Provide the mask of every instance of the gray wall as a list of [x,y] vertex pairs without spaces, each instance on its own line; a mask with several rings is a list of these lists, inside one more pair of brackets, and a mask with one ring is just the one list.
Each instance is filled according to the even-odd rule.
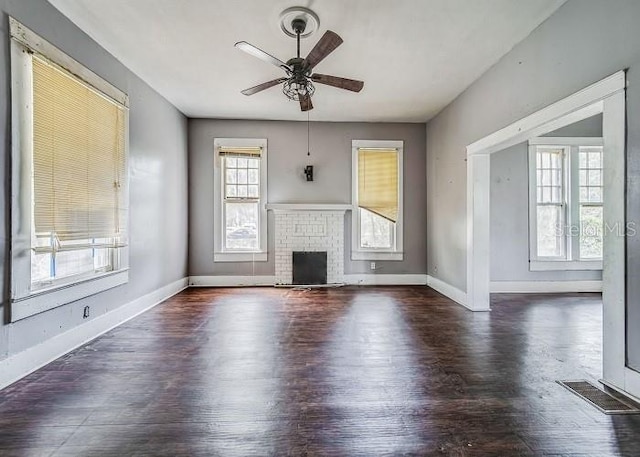
[[[404,261],[376,261],[376,271],[369,271],[369,261],[350,261],[350,213],[347,218],[345,273],[375,273],[379,274],[402,273],[426,274],[426,216],[425,147],[425,124],[335,123],[311,122],[311,157],[307,158],[307,122],[220,120],[192,119],[189,123],[190,248],[189,255],[189,270],[191,275],[274,275],[273,253],[274,245],[273,214],[269,213],[269,262],[213,263],[213,235],[214,231],[213,212],[213,142],[216,137],[239,137],[266,138],[268,142],[268,202],[273,203],[351,203],[351,140],[358,139],[404,140]],[[314,182],[304,181],[302,170],[306,164],[314,164]]]
[[[466,289],[466,179],[465,146],[533,112],[622,69],[628,68],[627,111],[627,169],[628,177],[627,216],[632,223],[640,220],[640,65],[640,2],[633,0],[604,1],[600,0],[570,0],[506,55],[427,125],[428,215],[428,254],[430,274],[462,290]],[[628,337],[630,365],[640,370],[640,236],[628,238]]]
[[[490,171],[491,175],[490,189],[491,215],[490,219],[491,241],[493,248],[491,252],[491,281],[537,281],[550,280],[554,281],[575,280],[601,280],[602,276],[601,271],[529,271],[529,213],[528,200],[529,196],[528,155],[528,144],[525,142],[491,155]],[[554,137],[602,137],[602,115],[597,115],[549,133],[543,136]]]
[[[44,0],[0,0],[0,10],[3,14],[0,26],[0,124],[4,126],[1,133],[4,160],[0,163],[0,172],[5,183],[1,209],[5,222],[0,229],[2,233],[0,249],[4,258],[1,275],[3,295],[0,328],[0,360],[21,351],[86,322],[82,317],[83,306],[90,305],[92,319],[181,278],[187,276],[187,121],[183,115],[82,32]],[[102,293],[11,324],[7,324],[9,284],[9,192],[10,180],[8,159],[11,155],[10,144],[10,70],[8,16],[13,16],[40,35],[128,94],[130,100],[130,283]]]

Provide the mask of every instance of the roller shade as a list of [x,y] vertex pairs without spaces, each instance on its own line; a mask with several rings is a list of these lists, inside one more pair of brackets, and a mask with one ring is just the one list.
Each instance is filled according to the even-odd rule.
[[51,234],[61,241],[70,241],[100,238],[117,238],[118,243],[125,243],[127,228],[125,125],[126,119],[125,108],[100,94],[80,80],[34,55],[33,60],[33,128],[34,222],[36,235]]
[[398,212],[398,153],[396,149],[374,149],[358,148],[358,206],[372,212],[393,222],[397,222]]
[[219,156],[236,157],[249,157],[260,158],[262,150],[262,147],[219,147]]

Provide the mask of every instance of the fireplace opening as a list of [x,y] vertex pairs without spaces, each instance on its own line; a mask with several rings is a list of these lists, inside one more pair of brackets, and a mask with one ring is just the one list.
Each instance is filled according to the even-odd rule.
[[293,251],[292,270],[292,283],[295,285],[304,285],[327,284],[327,251],[320,252],[300,251]]

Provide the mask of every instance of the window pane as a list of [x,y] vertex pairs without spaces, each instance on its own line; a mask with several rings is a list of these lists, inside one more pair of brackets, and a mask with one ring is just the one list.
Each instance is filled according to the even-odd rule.
[[579,173],[579,184],[580,186],[584,186],[587,185],[587,170],[580,170]]
[[548,169],[549,169],[551,165],[550,162],[550,156],[548,153],[544,153],[540,155],[542,155],[542,159],[541,168]]
[[237,186],[233,185],[227,185],[226,188],[226,197],[236,197],[237,195]]
[[36,283],[53,279],[52,274],[51,253],[36,253],[32,251],[31,258],[31,282]]
[[387,219],[367,210],[360,208],[360,228],[361,232],[360,236],[362,248],[392,249],[392,240],[395,224]]
[[602,200],[602,188],[598,187],[590,187],[589,190],[589,202],[601,202]]
[[259,196],[259,189],[257,185],[249,185],[248,188],[248,197],[253,198],[258,198]]
[[581,150],[579,154],[579,168],[588,168],[587,165],[587,154],[585,153]]
[[601,163],[601,159],[602,155],[600,152],[589,152],[588,163],[589,168],[600,168],[602,167]]
[[237,196],[242,198],[246,198],[247,196],[247,186],[245,185],[238,185],[237,188]]
[[601,185],[601,171],[599,170],[590,170],[589,173],[588,184],[593,186],[593,185],[597,186]]
[[225,241],[225,248],[229,250],[257,250],[259,246],[258,239],[258,204],[253,202],[247,202],[237,203],[225,203],[225,230],[226,234]]
[[253,159],[247,159],[247,164],[248,168],[259,168],[259,159],[255,159],[255,158]]
[[537,255],[540,257],[560,257],[564,255],[563,251],[562,216],[562,206],[537,206]]
[[248,171],[248,180],[249,184],[259,184],[259,170],[255,169],[251,169],[249,170]]
[[229,157],[224,159],[227,167],[232,168],[238,167],[237,166],[237,159],[235,158]]
[[237,169],[238,173],[237,178],[238,178],[237,182],[240,184],[247,184],[247,170],[245,169]]
[[55,277],[60,278],[94,271],[93,249],[81,249],[83,250],[67,251],[56,253],[55,262]]
[[247,168],[247,159],[245,158],[238,158],[237,161],[237,167],[240,168]]
[[588,202],[588,188],[586,187],[581,187],[580,190],[580,202]]
[[596,206],[584,206],[580,208],[580,227],[581,231],[580,242],[580,259],[598,259],[602,258],[603,246],[603,216],[602,207]]
[[111,249],[105,248],[101,249],[95,249],[93,254],[94,258],[94,267],[97,271],[97,269],[102,269],[107,268],[111,266]]
[[226,172],[226,183],[231,184],[237,183],[237,170],[235,169],[227,169]]

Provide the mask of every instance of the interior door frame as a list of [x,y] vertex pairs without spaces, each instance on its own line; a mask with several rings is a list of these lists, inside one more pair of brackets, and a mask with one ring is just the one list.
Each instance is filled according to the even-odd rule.
[[490,158],[493,153],[598,114],[603,113],[604,171],[604,221],[605,225],[604,238],[603,273],[603,383],[635,397],[640,397],[640,374],[626,367],[626,342],[625,313],[626,297],[625,182],[625,99],[626,75],[624,71],[620,71],[467,146],[467,307],[474,311],[485,311],[490,309]]

